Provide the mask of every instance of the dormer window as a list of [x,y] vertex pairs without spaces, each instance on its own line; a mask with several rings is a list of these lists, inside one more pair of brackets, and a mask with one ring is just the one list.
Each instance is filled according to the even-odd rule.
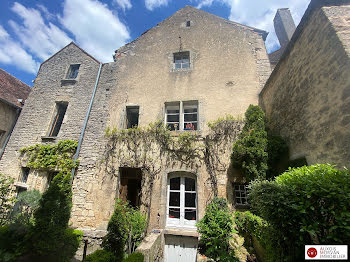
[[67,75],[67,77],[65,78],[70,79],[76,79],[78,75],[79,71],[80,64],[74,64],[70,65]]
[[184,51],[186,52],[182,52],[174,53],[174,69],[186,69],[190,68],[190,55],[189,51]]

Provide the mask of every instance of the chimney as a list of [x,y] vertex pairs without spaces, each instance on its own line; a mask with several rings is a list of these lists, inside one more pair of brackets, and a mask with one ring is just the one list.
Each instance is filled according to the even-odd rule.
[[291,38],[296,28],[292,17],[289,8],[281,8],[277,10],[274,20],[274,26],[276,34],[280,43],[281,49],[282,49],[287,45]]

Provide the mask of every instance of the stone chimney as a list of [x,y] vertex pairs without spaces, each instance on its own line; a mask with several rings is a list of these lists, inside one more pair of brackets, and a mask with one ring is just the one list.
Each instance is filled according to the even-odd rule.
[[282,49],[287,45],[291,38],[296,28],[292,17],[289,8],[281,8],[279,9],[278,9],[274,18],[274,25],[275,31],[280,43],[281,49]]

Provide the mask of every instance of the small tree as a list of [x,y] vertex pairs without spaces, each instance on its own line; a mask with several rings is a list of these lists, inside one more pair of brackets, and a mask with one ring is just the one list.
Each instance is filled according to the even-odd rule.
[[20,193],[17,197],[17,201],[11,213],[11,222],[14,223],[24,225],[33,225],[34,223],[34,213],[38,208],[40,205],[41,193],[37,190],[33,190],[29,191],[25,191]]
[[267,133],[265,129],[265,114],[259,106],[250,105],[247,110],[245,114],[246,123],[238,139],[233,146],[233,151],[231,157],[234,167],[241,169],[244,175],[248,181],[253,180],[257,178],[265,178],[266,175],[268,155],[267,152]]
[[13,179],[4,175],[0,173],[0,226],[3,225],[7,224],[9,221],[9,216],[12,208],[15,202],[15,197],[13,193],[12,187],[13,183]]
[[229,242],[232,237],[233,233],[237,233],[234,229],[234,223],[232,214],[228,207],[226,199],[215,197],[209,204],[206,208],[204,216],[197,224],[198,231],[200,234],[200,244],[204,246],[204,254],[209,257],[217,261],[238,261],[234,256],[233,251],[229,247]]

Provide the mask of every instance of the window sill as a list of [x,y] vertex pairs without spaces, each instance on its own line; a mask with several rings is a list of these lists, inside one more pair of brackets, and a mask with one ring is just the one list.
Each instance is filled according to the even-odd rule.
[[181,68],[177,69],[173,68],[172,67],[171,72],[191,72],[193,70],[190,66],[190,68]]
[[56,140],[57,136],[41,136],[41,140],[44,141],[49,141]]
[[181,236],[198,237],[199,235],[196,227],[179,227],[181,226],[176,227],[172,227],[168,225],[163,231],[165,235],[177,235]]
[[184,133],[189,133],[193,135],[196,135],[201,136],[202,134],[201,130],[178,130],[174,131],[170,131],[171,135],[174,136],[178,136]]
[[67,84],[74,84],[78,81],[75,79],[62,79],[61,82],[62,85]]
[[23,182],[17,181],[16,183],[15,181],[15,186],[18,187],[24,188],[27,189],[28,188],[27,184]]

